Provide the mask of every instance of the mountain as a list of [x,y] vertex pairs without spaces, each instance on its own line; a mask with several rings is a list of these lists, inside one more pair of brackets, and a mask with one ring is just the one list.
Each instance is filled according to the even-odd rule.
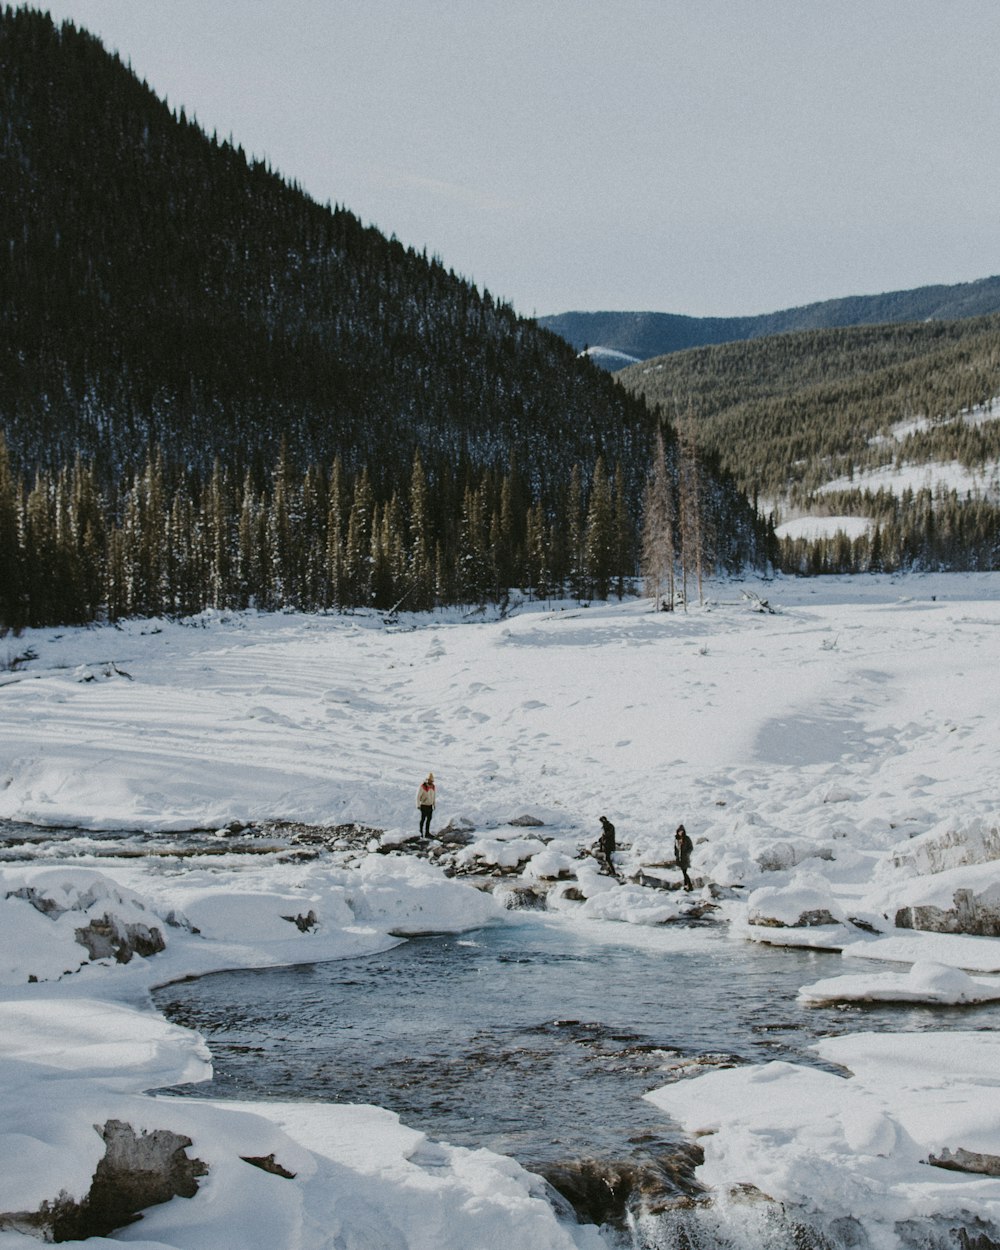
[[[318,204],[238,146],[207,136],[181,109],[175,113],[93,36],[24,6],[0,12],[0,425],[0,623],[245,605],[300,606],[481,601],[517,585],[552,588],[571,576],[579,594],[607,590],[609,562],[620,580],[636,569],[639,519],[654,422],[646,405],[560,339],[427,257],[364,225],[347,208]],[[717,562],[729,566],[762,559],[767,532],[732,485],[709,474],[705,482]]]
[[834,299],[763,315],[725,318],[700,318],[655,312],[571,312],[537,318],[540,325],[560,335],[578,351],[585,351],[602,367],[615,371],[636,362],[695,347],[760,338],[797,331],[889,323],[962,319],[1000,312],[1000,275],[965,284],[929,286],[906,291]]
[[788,533],[781,561],[787,569],[846,571],[868,567],[876,530],[881,567],[1000,568],[1000,316],[807,331],[673,353],[629,367],[615,375],[623,386],[693,431],[699,445],[777,520],[810,518],[819,543],[799,542],[795,533]]

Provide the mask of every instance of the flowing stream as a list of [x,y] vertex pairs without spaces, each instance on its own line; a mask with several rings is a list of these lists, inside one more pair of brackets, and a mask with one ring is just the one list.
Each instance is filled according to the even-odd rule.
[[507,1153],[548,1178],[587,1220],[615,1219],[641,1192],[647,1203],[698,1192],[691,1173],[698,1154],[643,1093],[710,1065],[788,1060],[819,1064],[808,1045],[820,1035],[871,1029],[895,1031],[996,1026],[988,1008],[952,1012],[926,1007],[805,1008],[796,1002],[797,987],[835,973],[844,966],[838,955],[774,948],[733,940],[720,927],[640,929],[608,923],[579,924],[542,913],[528,913],[507,923],[468,934],[422,937],[367,958],[267,970],[226,972],[163,988],[157,1004],[171,1019],[202,1031],[214,1054],[215,1080],[183,1092],[246,1099],[312,1099],[380,1104],[399,1113],[404,1122],[448,1142]]
[[[807,1008],[797,1002],[797,988],[845,969],[838,954],[763,946],[734,939],[722,925],[643,927],[577,920],[544,912],[511,912],[509,921],[466,934],[419,937],[369,957],[279,968],[223,972],[163,987],[154,997],[163,1014],[204,1034],[213,1053],[213,1081],[172,1090],[189,1096],[362,1102],[387,1107],[433,1138],[511,1155],[552,1183],[553,1199],[636,1250],[866,1250],[870,1245],[857,1221],[849,1230],[805,1229],[783,1213],[747,1204],[729,1210],[699,1201],[697,1146],[641,1095],[710,1067],[784,1059],[823,1067],[809,1046],[818,1037],[847,1032],[996,1029],[996,1009],[889,1005]],[[0,821],[0,862],[272,852],[282,831],[224,834],[210,830],[161,835],[39,828]],[[953,1234],[928,1224],[911,1238],[913,1247],[954,1246]]]

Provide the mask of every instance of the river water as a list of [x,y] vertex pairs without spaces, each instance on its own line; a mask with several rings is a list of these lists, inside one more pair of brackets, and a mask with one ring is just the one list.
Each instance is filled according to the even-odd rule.
[[540,912],[472,933],[412,939],[391,951],[360,959],[297,967],[221,973],[162,989],[157,1004],[171,1019],[199,1030],[209,1041],[215,1064],[214,1081],[184,1092],[245,1099],[309,1099],[372,1103],[398,1111],[404,1122],[452,1144],[490,1147],[547,1176],[585,1216],[599,1221],[616,1214],[613,1200],[599,1206],[581,1173],[606,1175],[633,1159],[648,1174],[636,1182],[656,1199],[695,1192],[692,1155],[681,1134],[642,1094],[707,1066],[787,1060],[818,1064],[808,1044],[822,1035],[871,1029],[895,1031],[996,1026],[988,1008],[951,1012],[926,1007],[806,1008],[795,1001],[799,986],[839,972],[844,963],[834,954],[773,948],[731,939],[722,928],[637,928],[605,922],[581,925]]
[[[213,1081],[172,1091],[190,1096],[363,1102],[390,1108],[408,1124],[444,1141],[506,1153],[547,1178],[580,1218],[617,1227],[627,1246],[650,1250],[829,1250],[834,1246],[866,1247],[855,1231],[845,1240],[745,1209],[721,1224],[718,1211],[697,1203],[697,1148],[642,1094],[710,1067],[784,1059],[823,1067],[808,1046],[820,1036],[859,1031],[902,1032],[997,1027],[995,1009],[888,1005],[806,1008],[795,999],[799,987],[844,970],[839,954],[770,947],[734,939],[722,925],[642,927],[606,922],[583,922],[545,912],[511,912],[508,921],[470,933],[414,938],[373,956],[310,965],[219,973],[164,987],[154,997],[163,1014],[204,1034],[213,1053]],[[46,829],[0,821],[0,862],[271,851],[274,841],[249,831],[237,838],[206,830],[175,837]],[[941,1245],[931,1230],[912,1245]]]

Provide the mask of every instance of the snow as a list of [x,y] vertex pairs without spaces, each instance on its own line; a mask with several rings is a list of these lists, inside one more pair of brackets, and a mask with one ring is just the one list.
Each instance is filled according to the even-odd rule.
[[699,1136],[705,1152],[702,1179],[723,1191],[749,1182],[775,1200],[820,1217],[828,1226],[838,1221],[856,1222],[862,1212],[869,1245],[904,1245],[894,1234],[895,1223],[921,1217],[947,1224],[975,1213],[988,1222],[1000,1219],[1000,1188],[994,1178],[927,1165],[952,1148],[995,1155],[1000,1151],[1000,1089],[992,1075],[1000,1069],[1000,1036],[991,1032],[905,1035],[859,1034],[826,1039],[815,1047],[822,1058],[847,1070],[844,1076],[777,1062],[747,1068],[717,1071],[655,1091],[647,1096]]
[[851,476],[843,476],[823,484],[815,493],[824,494],[845,491],[883,490],[895,495],[901,495],[908,489],[916,493],[924,488],[936,493],[939,489],[948,492],[955,491],[961,497],[971,494],[994,500],[1000,495],[1000,464],[992,461],[979,470],[971,469],[957,461],[892,464],[857,471]]
[[588,356],[598,364],[610,370],[616,370],[639,362],[640,358],[621,351],[617,349],[598,346],[589,348],[580,354]]
[[[552,888],[551,911],[593,933],[673,924],[693,907],[716,906],[733,939],[841,950],[844,972],[803,989],[803,1002],[934,1002],[942,1012],[1000,999],[1000,938],[898,927],[904,913],[989,918],[1000,911],[996,731],[1000,574],[714,582],[704,607],[656,614],[649,603],[526,605],[508,619],[467,622],[442,614],[386,626],[377,615],[205,614],[189,621],[124,622],[120,627],[28,631],[16,646],[38,658],[0,677],[0,818],[99,834],[46,843],[33,859],[0,864],[0,1212],[32,1210],[61,1193],[83,1197],[104,1146],[94,1127],[110,1119],[183,1133],[211,1170],[197,1195],[158,1206],[110,1241],[188,1250],[205,1247],[586,1247],[606,1245],[599,1230],[562,1221],[537,1178],[501,1155],[436,1143],[379,1107],[177,1099],[146,1092],[208,1075],[212,1058],[199,1035],[162,1020],[149,1005],[151,987],[213,970],[345,958],[386,949],[410,935],[504,923],[508,914],[491,894],[407,852],[417,821],[414,786],[432,768],[440,790],[434,825],[469,829],[461,859]],[[872,1244],[893,1246],[897,1220],[973,1218],[1000,1230],[1000,1186],[994,1177],[927,1165],[950,1151],[1000,1157],[1000,1033],[921,1033],[825,1038],[816,1050],[838,1073],[780,1063],[701,1072],[650,1095],[706,1147],[699,1177],[721,1197],[746,1184],[817,1218],[863,1220]],[[368,842],[316,854],[239,854],[228,841],[230,821],[371,826]],[[157,953],[91,954],[77,936],[84,928],[163,944]],[[617,881],[579,853],[596,842],[602,813],[618,826]],[[682,819],[694,843],[691,896],[675,888],[673,831]],[[115,856],[115,830],[155,833],[158,855]],[[214,854],[172,855],[177,830],[202,829]],[[296,1177],[269,1176],[241,1159],[271,1154]],[[1,1250],[38,1244],[15,1231],[4,1231]]]
[[812,540],[832,537],[839,533],[843,533],[852,541],[871,532],[874,524],[868,517],[852,516],[833,516],[805,515],[800,517],[790,519],[775,527],[775,533],[778,538],[801,539]]

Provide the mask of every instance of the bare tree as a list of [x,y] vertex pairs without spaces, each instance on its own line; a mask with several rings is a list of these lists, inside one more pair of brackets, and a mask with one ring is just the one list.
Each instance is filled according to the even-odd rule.
[[673,489],[667,464],[664,440],[662,430],[658,430],[654,446],[654,455],[645,493],[642,538],[642,571],[647,595],[655,600],[655,609],[673,610],[675,591],[675,567],[674,508]]

